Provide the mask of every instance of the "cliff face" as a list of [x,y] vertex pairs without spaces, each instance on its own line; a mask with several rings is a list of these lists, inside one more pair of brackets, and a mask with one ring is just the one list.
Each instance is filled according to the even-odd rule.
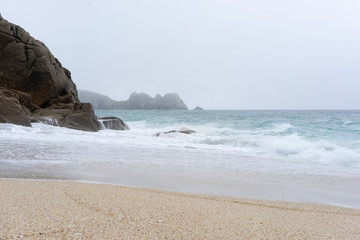
[[30,36],[30,34],[20,27],[7,21],[0,16],[0,123],[10,123],[31,126],[31,122],[43,122],[65,127],[89,131],[98,131],[102,126],[95,115],[91,104],[87,103],[81,103],[78,98],[76,86],[72,80],[70,71],[63,67],[44,44]]
[[186,110],[188,109],[186,105],[177,94],[166,94],[162,96],[158,94],[154,98],[144,93],[137,93],[135,92],[131,94],[128,100],[124,101],[116,101],[106,96],[96,93],[89,91],[79,90],[79,96],[80,100],[85,102],[89,102],[93,105],[95,109],[108,110],[137,110],[135,109],[142,110]]

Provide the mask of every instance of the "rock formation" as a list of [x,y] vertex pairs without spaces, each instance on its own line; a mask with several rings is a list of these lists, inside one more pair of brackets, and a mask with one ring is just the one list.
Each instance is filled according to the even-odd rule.
[[193,130],[191,130],[186,128],[182,128],[179,130],[173,130],[165,132],[158,133],[154,136],[158,137],[163,134],[181,133],[184,134],[192,134],[197,133]]
[[198,106],[196,107],[192,110],[197,110],[195,111],[200,110],[198,111],[204,110],[204,109]]
[[98,120],[94,113],[92,106],[88,103],[81,103],[78,98],[76,86],[72,80],[70,71],[63,67],[44,44],[30,36],[30,34],[20,27],[5,20],[0,16],[0,119],[0,123],[12,123],[27,126],[31,126],[31,122],[42,122],[75,129],[89,131],[99,131],[103,126]]
[[114,117],[101,117],[103,118],[99,118],[99,119],[105,127],[106,129],[119,130],[129,130],[129,128],[126,123],[124,123],[121,119]]
[[108,110],[137,110],[135,109],[144,110],[186,110],[188,109],[186,105],[180,97],[176,94],[166,94],[162,96],[158,94],[154,98],[144,93],[137,93],[135,92],[131,94],[128,100],[124,101],[115,101],[108,97],[91,91],[79,90],[79,97],[81,101],[89,102],[93,105],[95,109]]
[[16,91],[3,88],[0,88],[0,123],[5,123],[10,122],[19,125],[27,126],[31,126],[31,124],[29,116],[31,115],[29,110],[25,106],[27,100],[32,97],[27,94]]
[[74,103],[77,99],[77,92],[76,87],[71,78],[71,74],[67,69],[63,68],[60,62],[56,59],[42,42],[36,40],[32,37],[25,30],[18,26],[10,23],[1,18],[0,21],[0,48],[1,52],[0,59],[0,86],[10,89],[15,89],[19,91],[26,92],[32,96],[32,102],[40,107],[44,107],[48,106],[49,102],[58,96],[69,94]]

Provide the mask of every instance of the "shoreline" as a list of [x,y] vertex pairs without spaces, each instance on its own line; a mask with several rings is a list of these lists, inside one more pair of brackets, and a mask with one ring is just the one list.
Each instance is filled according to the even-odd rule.
[[79,183],[101,185],[107,185],[117,187],[121,187],[133,189],[138,189],[148,191],[156,191],[165,192],[171,194],[179,194],[200,196],[204,196],[218,198],[242,199],[243,200],[255,201],[278,202],[283,203],[306,204],[312,204],[326,206],[334,207],[338,207],[348,209],[360,210],[360,206],[354,206],[331,203],[311,201],[294,200],[280,199],[276,199],[256,197],[252,197],[232,195],[226,195],[218,193],[205,193],[193,191],[194,192],[183,190],[175,190],[158,187],[152,187],[131,185],[116,183],[87,180],[75,179],[51,178],[28,178],[0,177],[0,181],[4,180],[23,181],[41,182],[60,183]]
[[[306,114],[307,118],[303,119],[303,115],[297,112],[292,116],[286,115],[283,120],[278,120],[284,115],[252,114],[244,114],[237,112],[229,114],[192,116],[184,114],[177,115],[167,114],[149,114],[139,113],[125,116],[134,124],[132,131],[104,131],[97,133],[91,133],[35,123],[33,128],[5,125],[1,126],[4,151],[0,152],[0,177],[59,179],[121,185],[170,191],[256,199],[302,202],[310,202],[354,208],[360,208],[360,183],[358,157],[359,151],[351,145],[356,134],[350,131],[353,127],[353,117],[358,117],[357,113],[345,114],[340,122],[336,124],[338,132],[330,131],[323,135],[318,134],[320,130],[303,128],[302,122],[311,123],[312,119],[317,119],[322,123],[330,119],[340,117],[339,114]],[[199,134],[189,135],[185,134],[165,135],[155,138],[154,133],[178,129],[183,125],[198,131]],[[348,130],[350,135],[348,139],[342,137]],[[114,111],[118,118],[122,115],[120,111]],[[254,126],[245,124],[255,122],[259,122]],[[326,124],[321,124],[320,128],[326,128]],[[305,135],[308,129],[311,136]]]
[[192,194],[97,183],[74,182],[63,180],[33,180],[8,179],[0,178],[0,239],[22,238],[52,239],[65,237],[79,239],[89,237],[107,239],[117,238],[122,239],[220,239],[231,239],[272,238],[280,239],[303,238],[320,238],[353,239],[360,234],[360,209],[346,208],[337,206],[309,203],[285,202]]

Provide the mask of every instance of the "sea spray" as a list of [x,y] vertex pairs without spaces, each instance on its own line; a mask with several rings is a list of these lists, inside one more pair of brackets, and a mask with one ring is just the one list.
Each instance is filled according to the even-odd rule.
[[[9,124],[0,124],[0,177],[41,178],[51,178],[90,181],[148,187],[179,191],[190,191],[203,193],[273,199],[311,201],[354,206],[356,201],[360,202],[360,193],[358,189],[360,182],[360,111],[160,111],[96,111],[100,117],[115,116],[122,118],[130,127],[129,131],[102,130],[96,133],[80,131],[37,123],[33,123],[33,129]],[[195,134],[184,134],[176,131],[156,137],[156,133],[182,129],[183,128],[194,130]]]

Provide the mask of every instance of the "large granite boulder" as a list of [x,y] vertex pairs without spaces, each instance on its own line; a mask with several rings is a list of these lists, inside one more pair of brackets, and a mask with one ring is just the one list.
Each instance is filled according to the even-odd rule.
[[96,118],[96,117],[88,112],[77,112],[75,113],[67,116],[64,120],[64,127],[80,130],[91,131],[97,131],[102,128],[101,127],[101,123],[100,125]]
[[91,104],[87,103],[81,103],[78,98],[76,86],[72,80],[70,71],[63,67],[44,44],[30,36],[30,34],[20,27],[7,21],[0,16],[0,85],[1,89],[0,100],[0,122],[5,122],[27,126],[31,126],[30,122],[39,122],[86,131],[97,131],[103,128],[95,115]]
[[94,113],[92,106],[88,103],[81,103],[80,102],[73,104],[61,104],[57,103],[47,108],[40,108],[35,110],[32,114],[31,122],[39,122],[51,125],[70,128],[79,130],[88,131],[97,131],[103,129],[102,124],[98,120]]
[[32,95],[32,102],[41,107],[46,107],[49,102],[54,98],[69,93],[73,96],[73,101],[78,101],[76,87],[71,78],[70,72],[66,69],[62,67],[61,63],[57,60],[43,43],[30,36],[30,34],[20,27],[0,18],[0,47],[1,51],[0,60],[0,86],[11,89],[15,89]]
[[31,126],[30,117],[31,113],[30,112],[26,107],[21,104],[21,96],[18,95],[16,91],[12,91],[7,89],[1,88],[0,89],[0,123],[11,123],[19,125],[27,126]]

